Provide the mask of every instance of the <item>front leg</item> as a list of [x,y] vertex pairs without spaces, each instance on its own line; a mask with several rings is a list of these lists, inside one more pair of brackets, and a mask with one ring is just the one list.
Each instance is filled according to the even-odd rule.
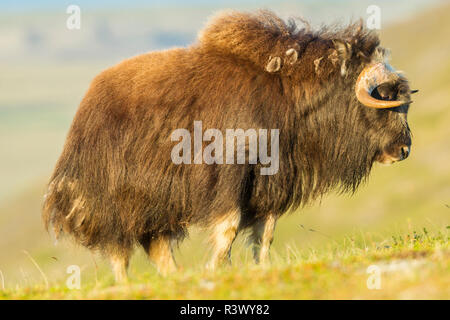
[[269,252],[273,237],[276,224],[276,217],[272,214],[270,214],[264,218],[259,220],[251,227],[250,242],[253,247],[253,256],[256,263],[259,264],[259,263],[264,264],[268,262],[269,258]]
[[213,270],[224,262],[228,260],[229,263],[231,263],[231,259],[230,257],[232,244],[237,234],[241,217],[240,210],[234,210],[221,217],[221,218],[213,224],[210,240],[212,244],[212,250],[213,248],[212,256],[206,266],[208,270]]

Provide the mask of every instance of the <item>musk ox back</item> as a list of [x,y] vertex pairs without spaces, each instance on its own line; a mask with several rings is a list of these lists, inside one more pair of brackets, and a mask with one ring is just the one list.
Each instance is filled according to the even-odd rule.
[[[45,226],[53,225],[56,234],[67,233],[84,246],[102,252],[110,258],[118,281],[124,280],[131,251],[137,243],[142,245],[162,274],[176,269],[172,254],[173,243],[184,238],[190,225],[198,225],[210,229],[213,254],[208,266],[213,268],[228,257],[232,242],[239,231],[249,229],[256,262],[266,262],[276,221],[284,213],[307,203],[333,189],[353,192],[368,175],[374,162],[393,162],[407,157],[411,142],[406,117],[410,101],[408,81],[389,66],[377,35],[360,24],[352,24],[344,28],[324,28],[315,31],[297,26],[294,21],[284,22],[271,12],[263,11],[255,14],[228,12],[216,16],[200,34],[198,42],[189,47],[144,54],[127,60],[103,72],[94,79],[75,116],[63,150],[50,181],[43,211]],[[268,152],[278,156],[277,170],[272,174],[260,174],[266,164],[251,160],[251,138],[231,141],[231,146],[248,153],[244,163],[213,162],[209,164],[195,158],[218,136],[214,135],[200,142],[200,151],[191,143],[195,152],[182,155],[190,161],[175,164],[171,156],[177,141],[173,141],[173,132],[181,128],[194,133],[194,122],[202,125],[202,134],[209,128],[221,132],[238,128],[246,132],[279,132],[277,148],[270,144]],[[230,142],[216,141],[216,147]]]

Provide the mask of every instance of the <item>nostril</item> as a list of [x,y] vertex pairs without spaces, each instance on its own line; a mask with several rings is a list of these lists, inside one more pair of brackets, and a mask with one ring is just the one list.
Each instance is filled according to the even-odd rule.
[[410,148],[408,146],[404,146],[401,148],[401,152],[402,160],[407,158],[408,157],[410,152]]

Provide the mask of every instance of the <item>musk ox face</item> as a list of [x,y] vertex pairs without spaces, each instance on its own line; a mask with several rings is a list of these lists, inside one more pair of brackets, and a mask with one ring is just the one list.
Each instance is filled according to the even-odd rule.
[[[375,141],[379,141],[378,151],[375,160],[384,164],[389,164],[406,159],[409,155],[411,150],[411,132],[407,120],[407,116],[409,108],[409,103],[401,106],[387,109],[373,110],[377,127],[381,128],[376,137],[374,137]],[[394,101],[398,99],[409,100],[409,89],[406,84],[401,81],[389,83],[383,84],[376,88],[372,94],[376,98],[390,101]]]
[[389,164],[406,159],[409,156],[411,148],[411,132],[407,120],[407,116],[411,99],[411,94],[417,92],[417,90],[411,91],[407,80],[401,73],[394,70],[385,59],[385,51],[381,47],[375,50],[375,58],[365,64],[363,69],[359,75],[355,85],[355,93],[358,100],[365,107],[360,111],[364,113],[370,127],[369,133],[374,144],[375,154],[375,161],[385,164]]

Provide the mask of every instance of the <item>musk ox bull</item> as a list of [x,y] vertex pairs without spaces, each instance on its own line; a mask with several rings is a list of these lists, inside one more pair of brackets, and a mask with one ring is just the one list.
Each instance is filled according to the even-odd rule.
[[[256,262],[266,262],[276,222],[281,215],[311,201],[333,189],[343,192],[354,192],[367,177],[374,162],[390,163],[407,158],[412,140],[407,118],[411,92],[407,80],[386,63],[386,50],[379,46],[379,37],[360,23],[342,27],[313,30],[298,27],[294,21],[285,22],[271,12],[263,11],[255,14],[228,12],[217,15],[200,34],[197,42],[189,47],[149,53],[132,58],[104,71],[94,79],[75,116],[63,150],[50,181],[43,211],[45,226],[53,225],[56,235],[62,232],[71,235],[80,244],[103,253],[111,259],[117,282],[125,279],[130,255],[136,244],[141,244],[162,274],[176,269],[171,247],[187,234],[187,228],[194,225],[209,228],[213,250],[209,266],[213,268],[227,259],[234,239],[241,230],[249,230]],[[224,163],[200,164],[173,163],[171,156],[175,144],[170,134],[181,127],[192,131],[194,121],[202,121],[203,129],[214,128],[223,132],[230,128],[279,130],[279,168],[274,175],[260,175],[261,163],[228,164]],[[248,140],[244,146],[248,152]]]

